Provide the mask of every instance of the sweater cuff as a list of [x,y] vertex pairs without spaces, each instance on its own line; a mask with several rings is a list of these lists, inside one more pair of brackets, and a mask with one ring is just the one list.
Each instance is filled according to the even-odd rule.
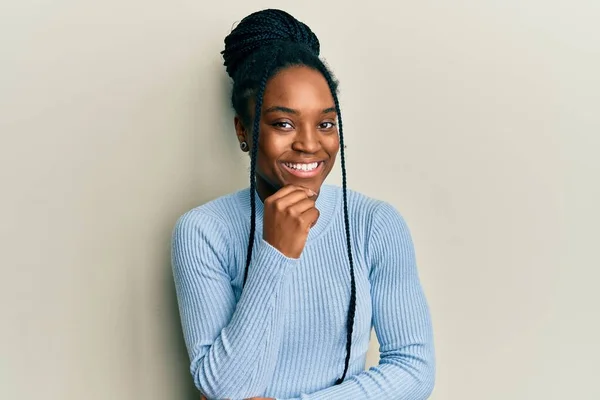
[[261,238],[256,239],[254,252],[248,273],[248,285],[251,281],[260,282],[260,286],[267,287],[272,287],[277,285],[281,277],[285,275],[287,271],[299,264],[300,259],[287,257],[277,249]]
[[262,251],[266,255],[272,258],[273,261],[278,262],[290,262],[295,263],[299,262],[300,258],[292,258],[285,255],[262,238],[261,238],[256,241],[255,245],[258,253]]

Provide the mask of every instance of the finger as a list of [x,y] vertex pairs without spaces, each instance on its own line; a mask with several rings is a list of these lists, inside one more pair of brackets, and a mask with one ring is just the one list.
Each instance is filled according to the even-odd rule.
[[315,207],[315,200],[312,198],[305,198],[289,206],[289,211],[294,215],[301,215],[310,209]]
[[312,190],[302,187],[294,185],[286,185],[271,196],[270,196],[266,199],[270,201],[275,201],[283,197],[284,197],[293,192],[299,190],[305,191],[308,197],[316,195]]
[[319,210],[316,208],[310,208],[301,215],[303,221],[306,225],[306,228],[309,229],[313,227],[316,224],[320,214]]
[[272,203],[278,211],[283,211],[293,206],[299,202],[309,199],[309,197],[306,191],[302,189],[298,189],[288,194],[287,195],[276,200]]

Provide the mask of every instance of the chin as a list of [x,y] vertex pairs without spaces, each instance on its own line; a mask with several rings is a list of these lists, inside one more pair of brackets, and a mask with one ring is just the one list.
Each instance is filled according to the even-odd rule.
[[318,194],[320,191],[323,182],[296,182],[292,184],[294,184],[298,186],[304,187],[313,191]]
[[[272,177],[276,179],[270,180],[269,185],[276,191],[287,185],[292,185],[307,188],[319,194],[320,190],[329,171],[322,171],[322,173],[310,178],[299,177],[288,173],[285,169],[281,169]],[[327,174],[323,174],[323,172],[327,172]]]

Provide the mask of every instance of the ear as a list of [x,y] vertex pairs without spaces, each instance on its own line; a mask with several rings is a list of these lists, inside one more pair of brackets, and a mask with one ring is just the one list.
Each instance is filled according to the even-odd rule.
[[250,143],[249,142],[250,137],[246,128],[240,117],[237,114],[234,118],[234,124],[236,132],[236,135],[240,144],[241,145],[244,141],[247,145],[245,150],[241,149],[246,152],[248,151]]

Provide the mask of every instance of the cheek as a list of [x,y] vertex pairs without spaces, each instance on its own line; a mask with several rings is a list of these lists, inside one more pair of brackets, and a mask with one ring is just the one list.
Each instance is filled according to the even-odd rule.
[[275,164],[280,157],[285,151],[287,144],[284,138],[271,134],[268,130],[264,132],[261,132],[261,136],[259,139],[259,157],[257,165],[259,165],[263,173],[267,174],[271,174]]
[[335,156],[339,150],[339,137],[336,135],[332,135],[322,140],[323,146],[326,150],[331,156],[331,157],[335,157]]

